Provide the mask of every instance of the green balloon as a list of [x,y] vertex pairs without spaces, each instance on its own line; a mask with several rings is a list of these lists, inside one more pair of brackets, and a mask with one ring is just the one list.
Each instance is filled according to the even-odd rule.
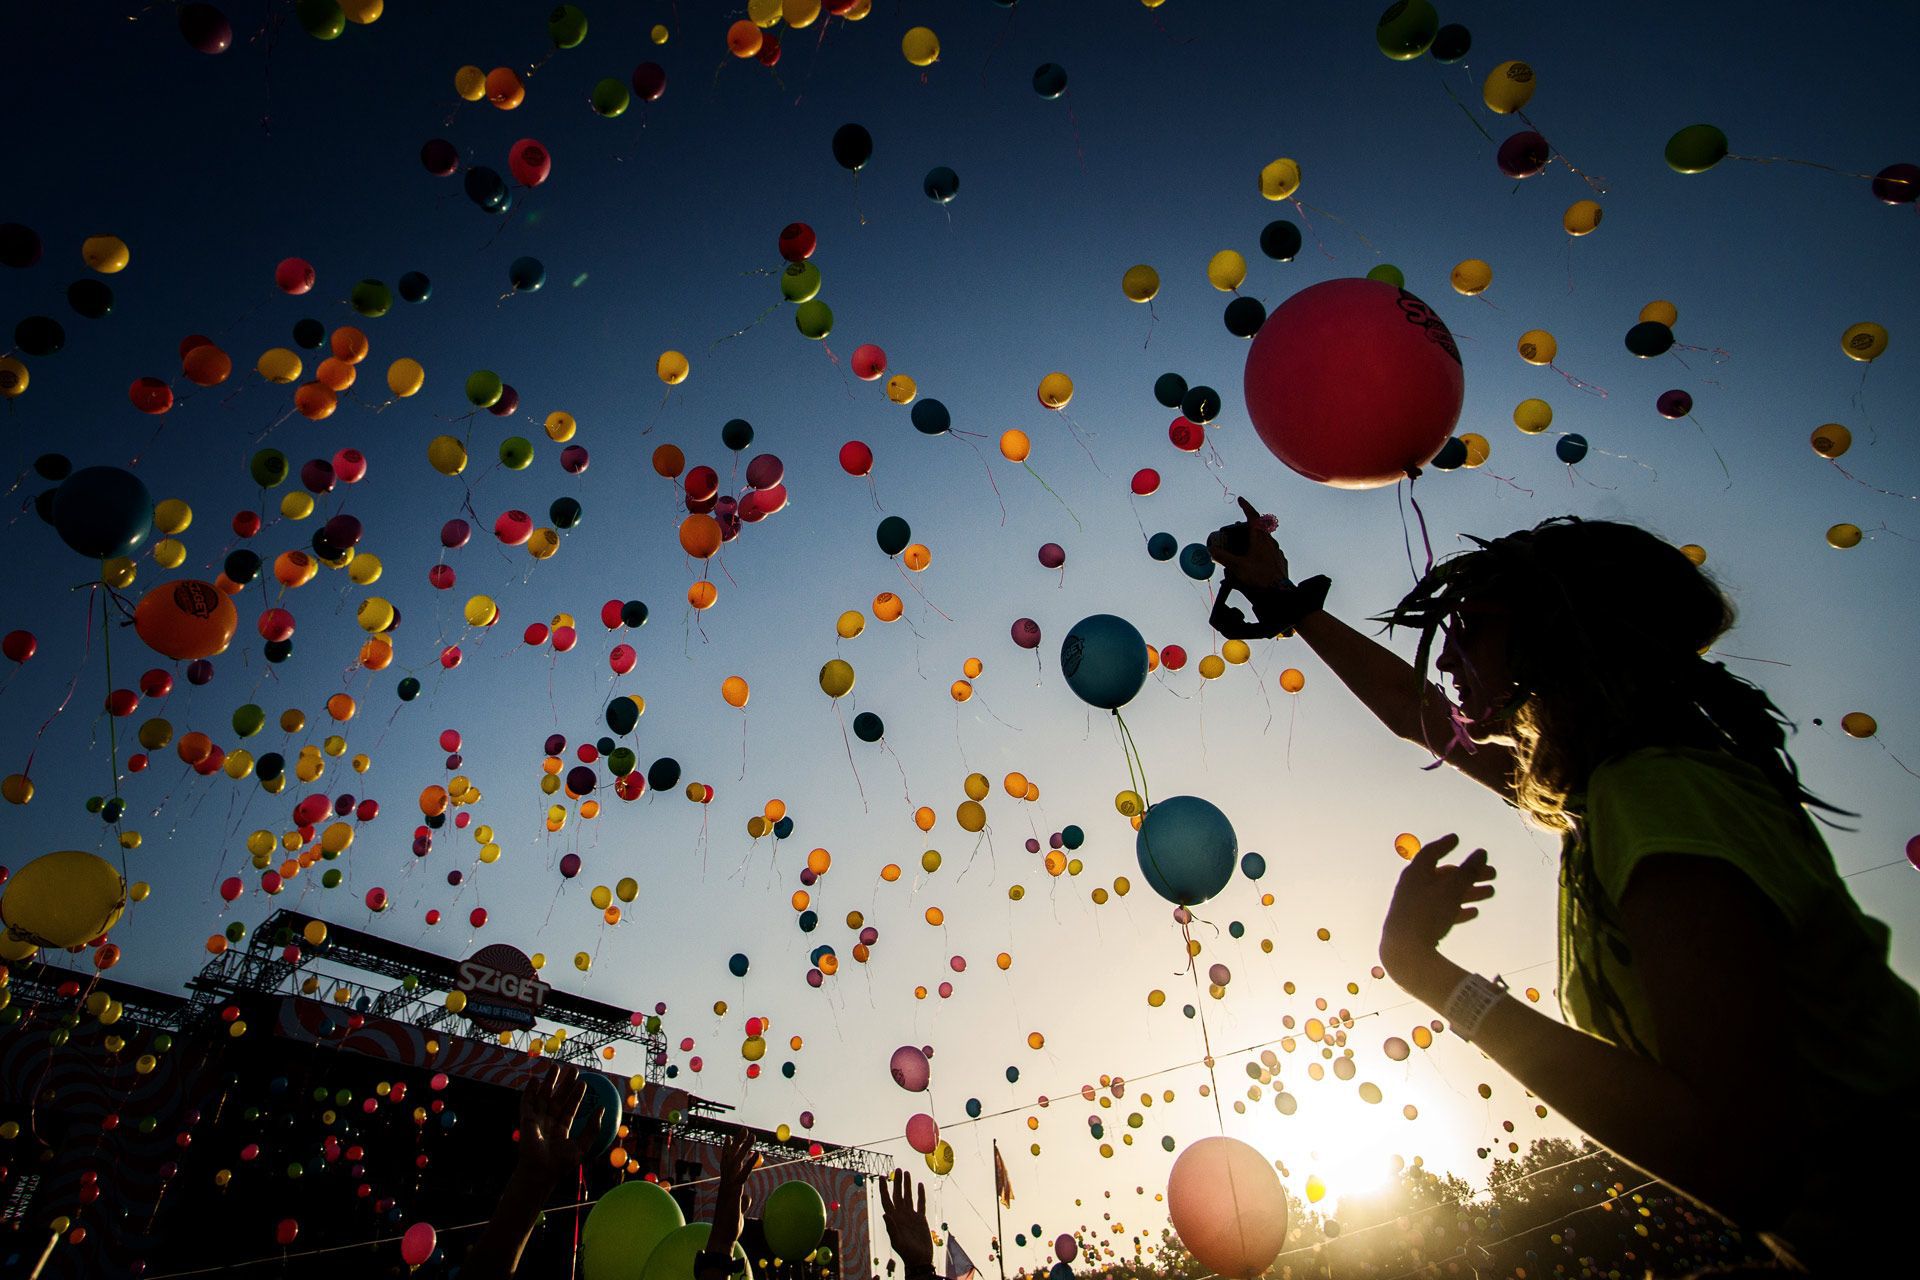
[[393,305],[393,295],[391,289],[382,281],[374,279],[364,279],[353,286],[350,295],[350,303],[359,315],[369,318],[378,318],[386,315]]
[[769,1195],[763,1209],[762,1220],[764,1234],[769,1248],[780,1259],[797,1262],[811,1254],[823,1239],[827,1224],[825,1203],[817,1190],[807,1183],[796,1180],[782,1184]]
[[264,709],[254,704],[245,704],[235,709],[232,715],[232,726],[235,732],[243,738],[252,736],[260,732],[264,726],[266,718]]
[[337,888],[343,881],[343,872],[336,868],[326,870],[321,877],[323,888],[330,889]]
[[588,18],[577,5],[565,4],[557,7],[551,11],[548,21],[549,32],[554,44],[560,49],[571,49],[582,43],[587,35]]
[[1405,61],[1418,58],[1432,45],[1440,25],[1438,13],[1430,0],[1397,0],[1378,18],[1376,37],[1379,48],[1389,58]]
[[626,84],[616,77],[608,77],[598,82],[590,96],[590,101],[594,112],[606,118],[616,118],[628,110],[631,102],[631,94]]
[[503,440],[499,448],[499,454],[502,464],[512,471],[525,470],[534,461],[534,445],[524,437],[512,436]]
[[673,1232],[686,1226],[682,1211],[668,1192],[658,1184],[637,1180],[618,1185],[599,1200],[590,1211],[584,1227],[583,1250],[586,1280],[641,1280],[654,1249]]
[[465,383],[465,395],[476,408],[489,408],[499,401],[504,391],[504,385],[499,375],[489,370],[479,370],[469,375]]
[[[646,1260],[643,1270],[635,1273],[643,1280],[693,1280],[696,1259],[707,1243],[711,1229],[709,1223],[693,1223],[670,1232],[653,1250]],[[736,1240],[732,1252],[732,1256],[744,1264],[749,1261],[743,1248]],[[750,1280],[752,1272],[749,1265],[747,1273]]]
[[286,456],[277,449],[261,449],[253,455],[249,465],[251,475],[256,484],[263,488],[274,488],[285,481],[290,473],[290,464]]
[[788,265],[782,274],[780,286],[783,297],[789,302],[805,303],[814,299],[820,290],[822,278],[819,269],[810,262],[795,262]]
[[817,297],[800,304],[796,310],[795,319],[796,326],[802,335],[813,340],[823,340],[830,334],[833,324],[833,314],[831,308]]
[[337,0],[298,0],[296,11],[303,28],[314,38],[322,40],[333,40],[343,35],[346,24],[346,17],[343,9]]
[[1397,266],[1382,263],[1374,267],[1367,272],[1366,278],[1370,280],[1384,282],[1398,288],[1404,288],[1405,280],[1403,272]]
[[1665,159],[1671,169],[1680,174],[1701,173],[1711,168],[1728,155],[1728,142],[1723,132],[1715,126],[1702,123],[1688,126],[1675,133],[1666,144]]

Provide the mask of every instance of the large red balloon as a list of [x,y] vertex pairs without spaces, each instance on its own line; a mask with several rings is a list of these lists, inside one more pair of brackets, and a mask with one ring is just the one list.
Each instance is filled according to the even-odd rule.
[[1463,404],[1464,374],[1454,338],[1439,317],[1415,295],[1379,280],[1339,279],[1308,287],[1274,310],[1250,345],[1243,383],[1248,415],[1271,452],[1308,479],[1343,488],[1370,488],[1395,483],[1429,461],[1450,436]]

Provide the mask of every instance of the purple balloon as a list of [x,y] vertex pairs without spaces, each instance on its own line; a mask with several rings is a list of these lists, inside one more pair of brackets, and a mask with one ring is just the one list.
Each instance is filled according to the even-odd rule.
[[666,86],[666,71],[658,64],[650,61],[639,64],[632,74],[631,81],[634,92],[645,101],[657,101],[662,95]]
[[1028,852],[1036,854],[1040,852],[1041,846],[1039,840],[1035,837],[1028,837],[1025,842],[1025,847]]
[[810,968],[807,974],[807,981],[810,986],[817,989],[823,985],[824,976],[821,970],[817,968]]
[[1535,176],[1543,170],[1551,156],[1551,146],[1541,134],[1529,130],[1516,133],[1500,144],[1497,153],[1497,162],[1502,172],[1516,179],[1523,179]]
[[872,926],[866,926],[860,931],[859,938],[861,943],[870,947],[877,943],[877,929]]
[[565,748],[567,741],[564,735],[556,733],[548,736],[544,744],[546,754],[551,756],[560,754]]
[[1913,204],[1920,199],[1920,166],[1908,163],[1898,163],[1882,169],[1873,180],[1871,186],[1873,197],[1888,205]]
[[518,410],[520,398],[516,389],[510,385],[503,385],[502,393],[499,399],[488,410],[492,415],[504,417],[513,415]]
[[581,860],[578,854],[568,853],[561,858],[559,870],[564,878],[571,879],[577,876],[581,869]]
[[212,680],[214,673],[214,667],[210,660],[204,659],[198,659],[191,662],[187,669],[187,678],[190,684],[197,686],[204,686]]
[[747,483],[755,489],[768,489],[780,484],[784,474],[784,464],[776,454],[762,454],[754,457],[747,463],[746,474]]
[[1687,416],[1693,407],[1693,400],[1689,393],[1680,389],[1673,389],[1662,393],[1657,399],[1656,406],[1659,413],[1669,419],[1677,419]]
[[799,877],[800,881],[803,886],[811,886],[815,884],[817,880],[817,874],[810,868],[802,868]]
[[1049,542],[1041,546],[1038,551],[1038,559],[1041,565],[1050,569],[1056,569],[1064,566],[1066,555],[1064,549],[1056,543]]
[[889,1069],[895,1083],[905,1090],[918,1093],[927,1089],[930,1078],[930,1066],[926,1055],[921,1049],[911,1046],[901,1046],[894,1051],[890,1058]]
[[323,530],[327,539],[337,547],[344,548],[354,548],[363,535],[363,524],[358,518],[344,513],[333,517],[326,522]]
[[463,519],[455,518],[446,522],[441,529],[440,537],[443,547],[450,549],[458,549],[466,545],[471,535],[471,526]]
[[1041,641],[1041,632],[1037,622],[1025,617],[1015,620],[1011,627],[1011,635],[1014,642],[1024,649],[1036,649]]
[[1070,1233],[1062,1233],[1054,1243],[1055,1254],[1061,1263],[1070,1264],[1078,1256],[1078,1243]]
[[584,447],[576,444],[571,444],[562,449],[560,460],[561,466],[567,473],[576,475],[585,471],[589,464],[589,453]]
[[459,162],[458,151],[451,142],[444,139],[436,138],[424,143],[419,156],[424,167],[434,176],[450,176],[457,170]]
[[301,480],[304,487],[310,492],[316,494],[325,494],[331,492],[336,483],[336,473],[331,463],[324,459],[315,458],[303,463],[301,469]]
[[233,37],[231,24],[223,13],[212,5],[203,3],[191,3],[182,6],[178,14],[178,25],[183,38],[198,52],[209,55],[216,55],[226,52],[231,45]]

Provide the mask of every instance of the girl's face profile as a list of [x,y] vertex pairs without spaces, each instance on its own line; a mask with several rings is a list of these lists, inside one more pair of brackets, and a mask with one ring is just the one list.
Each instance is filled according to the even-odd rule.
[[1477,741],[1506,735],[1502,710],[1512,702],[1517,688],[1508,664],[1508,647],[1512,614],[1503,604],[1468,601],[1444,626],[1445,641],[1435,666],[1449,678],[1457,705]]

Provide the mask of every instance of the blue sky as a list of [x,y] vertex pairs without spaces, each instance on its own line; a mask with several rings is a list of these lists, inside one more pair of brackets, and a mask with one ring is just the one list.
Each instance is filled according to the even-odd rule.
[[[558,984],[635,1008],[667,1001],[670,1039],[694,1036],[707,1067],[691,1086],[770,1126],[812,1109],[820,1136],[905,1150],[905,1117],[926,1106],[886,1080],[896,1044],[934,1046],[934,1114],[958,1122],[970,1096],[991,1112],[1199,1059],[1200,1027],[1180,1016],[1179,933],[1141,881],[1113,795],[1127,784],[1119,741],[1058,679],[1058,641],[1081,615],[1123,613],[1155,644],[1208,651],[1205,591],[1144,552],[1141,530],[1196,540],[1232,515],[1228,489],[1275,513],[1297,566],[1336,578],[1332,607],[1351,620],[1389,605],[1411,581],[1394,494],[1323,490],[1285,470],[1252,435],[1207,258],[1237,247],[1269,307],[1305,285],[1392,262],[1460,337],[1468,384],[1461,426],[1492,441],[1488,466],[1419,482],[1437,551],[1565,512],[1631,519],[1702,547],[1743,617],[1724,648],[1803,725],[1794,750],[1813,788],[1863,817],[1831,845],[1862,906],[1895,925],[1895,967],[1920,976],[1920,879],[1892,863],[1920,826],[1916,716],[1916,504],[1855,485],[1807,447],[1817,424],[1850,425],[1849,471],[1884,490],[1920,492],[1910,309],[1920,274],[1914,209],[1880,206],[1858,179],[1796,165],[1735,162],[1683,179],[1661,162],[1666,136],[1696,119],[1720,124],[1736,152],[1869,173],[1919,152],[1898,92],[1920,17],[1901,5],[1743,23],[1668,6],[1443,8],[1475,33],[1465,64],[1392,63],[1374,49],[1371,12],[1337,4],[878,4],[867,21],[787,33],[777,69],[731,60],[707,5],[592,6],[587,43],[542,61],[512,114],[453,96],[456,67],[540,63],[549,48],[537,5],[403,6],[327,45],[238,4],[231,53],[196,55],[161,14],[40,6],[6,18],[3,102],[17,129],[0,216],[40,231],[47,260],[0,276],[0,313],[58,315],[69,339],[4,411],[9,472],[47,450],[138,469],[156,495],[192,503],[188,569],[211,578],[234,510],[258,504],[244,459],[291,399],[249,371],[304,316],[348,324],[353,281],[427,272],[433,297],[370,322],[360,385],[328,422],[284,421],[266,439],[296,461],[361,448],[370,478],[321,504],[360,516],[403,620],[392,670],[346,678],[362,709],[343,734],[374,763],[363,779],[333,760],[318,787],[381,800],[328,893],[309,872],[270,902],[246,867],[245,834],[284,828],[298,791],[190,776],[168,751],[122,785],[151,897],[115,931],[127,977],[170,988],[200,964],[205,935],[290,904],[455,956],[494,940],[549,954]],[[1456,1044],[1393,1065],[1378,1044],[1429,1016],[1368,974],[1402,832],[1462,831],[1502,865],[1501,897],[1448,946],[1461,963],[1551,989],[1554,845],[1462,778],[1424,772],[1297,643],[1280,642],[1209,684],[1192,668],[1154,678],[1127,713],[1157,794],[1210,797],[1272,869],[1206,907],[1205,956],[1235,972],[1225,1001],[1202,1000],[1215,1047],[1269,1042],[1323,998],[1356,1014],[1356,1063],[1388,1093],[1378,1108],[1282,1057],[1298,1116],[1250,1100],[1225,1126],[1339,1197],[1396,1153],[1473,1175],[1488,1140],[1564,1130],[1473,1051]],[[1076,1107],[949,1129],[961,1163],[933,1194],[976,1257],[990,1222],[988,1140],[1008,1151],[1025,1223],[1157,1231],[1165,1133],[1185,1142],[1216,1130],[1194,1066],[1101,1113],[1118,1154],[1101,1159]],[[294,660],[269,669],[252,628],[263,589],[240,596],[242,630],[211,684],[141,708],[234,747],[233,707],[304,708],[310,731],[247,742],[256,753],[316,741],[360,641],[346,576],[326,571],[282,602],[299,620]],[[10,772],[75,674],[90,569],[29,512],[5,526],[0,628],[36,631],[41,653],[0,695]],[[741,416],[785,463],[792,505],[727,546],[718,604],[692,625],[672,491],[647,462],[662,441],[732,477],[719,425]],[[537,783],[546,734],[591,741],[608,688],[648,699],[634,746],[717,788],[710,808],[654,794],[548,838]],[[70,706],[39,743],[33,804],[4,812],[8,863],[110,840],[82,803],[107,777],[98,636]],[[1515,185],[1448,89],[1497,140],[1517,125],[1479,108],[1478,80],[1506,57],[1536,66],[1532,121],[1607,192],[1601,229],[1570,243],[1559,215],[1589,189],[1562,167]],[[445,830],[422,862],[408,850],[419,789],[446,779],[438,733],[456,727],[504,857],[480,868],[469,835]],[[500,171],[516,138],[546,142],[554,171],[503,223],[418,164],[431,136]],[[795,219],[816,228],[835,361],[780,312],[725,343],[777,297],[775,236]],[[133,378],[175,376],[181,336],[213,335],[239,371],[155,421],[126,403]],[[956,438],[930,439],[843,363],[865,341],[947,406],[992,469]],[[1215,465],[1171,449],[1151,383],[1168,369],[1223,392]],[[878,499],[932,549],[923,605],[872,543],[880,513],[835,456],[853,438],[873,447]],[[472,426],[475,534],[446,593],[425,580],[466,490],[426,466],[427,440]],[[1264,260],[1259,167],[1295,157],[1315,233],[1292,264]],[[941,816],[923,839],[891,758],[855,740],[856,781],[817,668],[840,655],[859,673],[842,713],[879,712],[913,798]],[[83,237],[105,231],[132,246],[110,318],[87,322],[65,309]],[[540,514],[568,494],[586,513],[549,562],[495,547],[485,527],[509,506]],[[794,1081],[744,1079],[740,1023],[756,1013],[806,1040]],[[604,121],[585,105],[592,84],[650,58],[669,72],[663,100]],[[1532,395],[1596,449],[1572,474],[1509,416]],[[1678,306],[1680,356],[1634,361],[1620,338],[1652,298]],[[1020,843],[1075,822],[1088,831],[1083,875],[1052,880]],[[465,375],[489,367],[521,392],[520,416],[463,421]],[[836,642],[833,620],[889,589],[906,595],[909,620]],[[564,609],[580,617],[580,647],[558,658],[520,646],[520,629]],[[989,848],[953,824],[967,772],[994,779]],[[538,424],[554,408],[574,414],[592,467],[569,477]],[[809,937],[787,902],[813,846],[833,852]],[[1050,370],[1067,371],[1093,462],[1034,392]],[[1557,335],[1560,367],[1609,393],[1588,395],[1513,353],[1528,328]],[[1838,334],[1869,318],[1889,327],[1890,350],[1868,370],[1842,356]],[[857,187],[828,150],[845,121],[869,127],[876,150]],[[425,391],[376,415],[385,366],[405,355],[426,366]],[[606,930],[587,892],[631,874],[644,888],[622,925]],[[992,448],[1007,427],[1024,429],[1057,500]],[[943,58],[924,74],[900,57],[901,33],[924,21],[941,35]],[[596,616],[610,596],[651,605],[642,632],[608,637]],[[743,827],[774,796],[797,822],[778,852]],[[1447,270],[1469,256],[1494,266],[1484,302],[1454,295]],[[531,253],[548,267],[542,292],[504,299],[508,262]],[[281,297],[271,271],[288,254],[317,265],[314,293]],[[1133,262],[1160,270],[1153,320],[1118,288]],[[502,624],[464,637],[459,609],[477,591],[500,601]],[[804,983],[808,951],[829,941],[843,965],[819,992]],[[489,469],[506,434],[537,441],[527,472]],[[1653,412],[1667,387],[1690,389],[1700,430]],[[850,909],[882,933],[869,965],[851,963]],[[1836,521],[1890,530],[1843,554],[1823,542]],[[1072,77],[1058,102],[1032,93],[1032,68],[1052,60]],[[693,372],[663,400],[654,359],[682,350]],[[997,782],[1017,768],[1043,788],[1037,807],[1009,801]],[[611,685],[604,655],[620,639],[640,650],[637,671]],[[269,558],[312,532],[283,520],[254,541]],[[920,193],[936,164],[962,178],[945,210]],[[1021,615],[1040,622],[1039,671],[1006,630]],[[750,680],[742,775],[742,717],[718,695],[726,675]],[[1878,717],[1877,741],[1846,740],[1835,726],[1852,709]],[[146,664],[126,632],[113,638],[119,684]],[[946,693],[972,656],[986,667],[964,707]],[[1158,468],[1160,493],[1129,504],[1127,476]],[[1243,1057],[1221,1059],[1224,1096],[1244,1099]],[[214,886],[233,873],[249,892],[224,915]],[[1089,893],[1125,874],[1135,892],[1095,907]],[[403,707],[393,693],[403,667],[429,691]],[[370,923],[361,896],[378,885],[396,906]],[[1063,574],[1035,563],[1043,541],[1067,548]],[[434,655],[457,638],[467,660],[443,676]],[[1275,681],[1290,664],[1308,679],[1291,701]],[[135,592],[169,577],[145,559]],[[951,977],[952,1000],[912,995]]]

